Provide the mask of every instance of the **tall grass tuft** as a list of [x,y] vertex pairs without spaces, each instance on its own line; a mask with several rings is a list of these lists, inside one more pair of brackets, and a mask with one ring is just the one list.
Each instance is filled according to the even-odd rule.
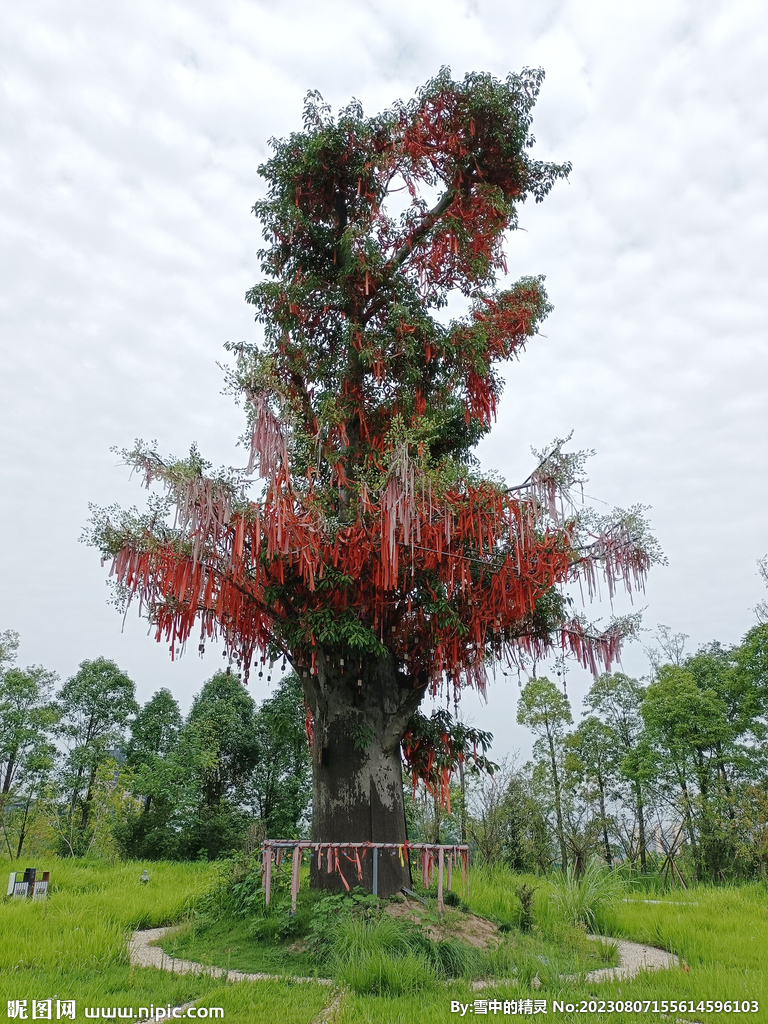
[[357,992],[399,994],[432,988],[439,982],[455,978],[472,978],[484,964],[484,956],[477,950],[452,938],[434,941],[422,931],[384,915],[373,919],[349,918],[339,923],[335,931],[329,966],[334,977]]
[[424,953],[412,947],[405,929],[393,920],[383,917],[375,920],[347,919],[336,927],[330,965],[334,978],[359,994],[388,995],[401,995],[432,987],[437,983],[435,967]]
[[597,931],[599,912],[612,906],[624,896],[625,886],[620,877],[603,866],[597,858],[592,858],[581,876],[577,875],[573,865],[569,865],[565,872],[560,871],[553,876],[553,887],[551,899],[559,915],[567,924],[574,925],[583,924],[591,931]]

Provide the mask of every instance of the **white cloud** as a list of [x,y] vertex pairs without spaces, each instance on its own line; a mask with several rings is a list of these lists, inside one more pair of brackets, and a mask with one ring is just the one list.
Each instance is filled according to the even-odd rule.
[[[509,248],[511,274],[546,273],[555,311],[540,337],[510,370],[497,431],[482,447],[485,460],[515,478],[528,466],[527,449],[575,428],[577,445],[597,448],[589,492],[613,504],[646,502],[671,566],[655,573],[645,600],[649,624],[662,621],[691,634],[693,645],[715,637],[735,642],[751,623],[750,609],[762,594],[754,560],[768,549],[765,446],[768,369],[764,272],[768,234],[766,16],[762,3],[608,3],[586,0],[533,4],[515,2],[275,3],[60,4],[32,1],[6,9],[0,51],[2,74],[2,374],[0,378],[0,521],[2,525],[0,627],[21,630],[24,657],[70,673],[81,659],[107,653],[132,672],[144,697],[163,684],[185,697],[218,665],[189,656],[174,667],[131,617],[121,635],[119,618],[104,604],[103,572],[92,552],[75,543],[90,501],[133,503],[142,497],[107,450],[141,435],[179,452],[195,439],[214,461],[235,461],[240,415],[219,392],[222,342],[257,335],[242,295],[257,277],[258,229],[249,209],[262,190],[255,168],[268,154],[267,139],[299,127],[301,100],[308,88],[319,88],[335,108],[357,95],[370,112],[408,95],[438,69],[507,71],[541,63],[548,70],[534,125],[542,158],[574,161],[570,184],[559,184],[544,205],[526,208]],[[518,730],[498,725],[515,701],[497,685],[488,710],[502,743],[521,741]],[[642,659],[628,654],[628,666],[642,672]]]

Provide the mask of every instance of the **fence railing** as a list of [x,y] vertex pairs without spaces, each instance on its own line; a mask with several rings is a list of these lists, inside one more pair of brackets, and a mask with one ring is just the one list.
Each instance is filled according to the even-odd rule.
[[468,846],[464,844],[392,843],[358,842],[330,843],[290,840],[267,840],[262,843],[262,883],[266,904],[270,904],[273,866],[279,869],[284,855],[291,853],[291,911],[295,914],[300,882],[301,863],[305,852],[317,859],[318,871],[325,862],[328,873],[338,873],[347,891],[351,888],[342,868],[341,855],[350,865],[359,882],[363,880],[362,859],[370,853],[372,860],[372,892],[378,896],[378,878],[379,858],[384,853],[400,857],[402,864],[414,854],[419,859],[424,887],[430,888],[433,870],[437,870],[437,910],[442,915],[444,908],[444,880],[449,890],[453,890],[454,867],[460,867],[463,891],[468,895]]

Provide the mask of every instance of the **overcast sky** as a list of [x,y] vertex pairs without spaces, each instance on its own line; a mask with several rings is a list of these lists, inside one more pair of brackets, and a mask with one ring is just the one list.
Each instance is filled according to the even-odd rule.
[[[145,496],[109,448],[157,438],[162,452],[183,454],[194,440],[214,463],[244,464],[234,441],[243,428],[240,412],[221,394],[224,341],[259,338],[243,293],[257,279],[258,226],[249,209],[263,191],[256,168],[269,154],[268,139],[300,128],[303,94],[317,88],[336,109],[356,95],[370,114],[406,97],[445,63],[455,72],[488,71],[499,77],[525,66],[544,66],[547,75],[534,119],[538,158],[573,162],[570,183],[558,183],[544,205],[525,207],[508,247],[510,276],[544,273],[555,311],[519,362],[512,364],[495,432],[482,446],[482,462],[516,483],[533,466],[529,450],[573,430],[577,448],[595,448],[587,490],[599,508],[643,502],[670,564],[654,571],[641,605],[651,632],[659,622],[690,635],[689,648],[713,639],[736,643],[755,620],[751,609],[765,594],[755,563],[768,549],[768,368],[766,272],[768,258],[768,10],[760,0],[627,0],[623,4],[596,0],[418,0],[256,3],[252,0],[25,3],[4,3],[0,38],[2,235],[0,411],[0,628],[20,631],[22,663],[41,663],[67,678],[84,658],[110,656],[134,678],[141,700],[167,685],[183,705],[223,661],[210,651],[202,661],[192,650],[175,665],[132,612],[124,624],[111,607],[98,555],[77,541],[92,503],[131,505]],[[498,677],[486,708],[470,697],[465,711],[496,734],[495,754],[529,743],[514,721],[517,685]],[[623,665],[637,676],[648,670],[640,645],[627,650]],[[568,677],[576,709],[590,679],[578,670]]]

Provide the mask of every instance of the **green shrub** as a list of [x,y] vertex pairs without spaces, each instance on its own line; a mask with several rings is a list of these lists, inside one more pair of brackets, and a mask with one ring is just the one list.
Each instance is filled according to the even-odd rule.
[[529,885],[525,883],[520,883],[515,890],[517,896],[520,902],[520,928],[524,931],[530,931],[534,923],[533,900],[538,887]]

